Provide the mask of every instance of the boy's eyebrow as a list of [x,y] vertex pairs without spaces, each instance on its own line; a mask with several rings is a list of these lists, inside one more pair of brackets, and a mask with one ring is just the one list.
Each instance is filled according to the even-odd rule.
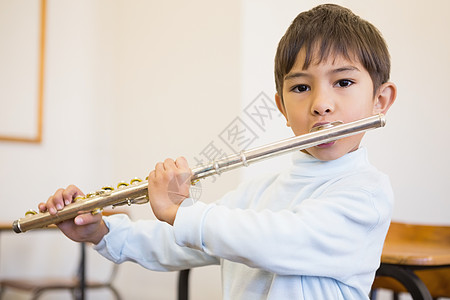
[[[343,72],[352,71],[356,71],[360,72],[360,71],[357,67],[353,66],[349,65],[351,66],[345,66],[334,69],[329,72],[330,73],[334,74]],[[284,79],[285,81],[290,79],[302,77],[306,77],[311,76],[306,73],[302,72],[294,72],[296,73],[287,74]]]
[[353,66],[343,66],[345,67],[341,67],[336,69],[331,70],[330,73],[337,73],[349,71],[356,71],[360,72],[360,71],[357,67]]
[[287,74],[284,79],[285,81],[291,79],[301,77],[306,77],[310,76],[306,73],[298,72],[294,72],[296,73]]

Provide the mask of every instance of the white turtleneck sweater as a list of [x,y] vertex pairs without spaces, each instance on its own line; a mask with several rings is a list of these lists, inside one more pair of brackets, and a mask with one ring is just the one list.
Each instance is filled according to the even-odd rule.
[[254,180],[242,185],[236,190],[227,194],[217,203],[207,204],[186,199],[179,209],[173,226],[157,221],[142,221],[132,222],[125,216],[104,217],[110,231],[95,248],[103,255],[114,262],[134,261],[149,269],[171,271],[218,263],[222,266],[223,299],[304,299],[308,300],[367,299],[371,284],[379,264],[383,243],[390,223],[393,201],[393,195],[388,178],[368,163],[366,150],[361,148],[336,160],[324,162],[300,152],[294,153],[292,166],[282,173]]

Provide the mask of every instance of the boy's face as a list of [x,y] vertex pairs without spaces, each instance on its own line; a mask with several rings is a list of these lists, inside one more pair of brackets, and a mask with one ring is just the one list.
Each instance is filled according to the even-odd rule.
[[[373,83],[368,71],[357,61],[350,61],[342,57],[332,57],[319,63],[313,60],[307,69],[303,69],[305,58],[305,52],[303,48],[298,54],[294,66],[284,78],[283,93],[283,104],[280,96],[276,95],[277,105],[287,120],[287,125],[291,127],[296,136],[308,133],[313,127],[336,121],[347,123],[377,114],[376,103],[377,96],[373,92]],[[304,151],[321,160],[333,160],[357,149],[364,134],[358,134],[335,141],[307,149]]]

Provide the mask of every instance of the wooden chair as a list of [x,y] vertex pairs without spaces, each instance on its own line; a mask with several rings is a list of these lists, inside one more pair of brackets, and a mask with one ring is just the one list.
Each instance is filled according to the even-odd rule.
[[450,226],[437,226],[408,224],[392,222],[384,245],[381,261],[381,265],[376,277],[372,288],[371,299],[376,299],[376,290],[381,288],[393,291],[393,299],[398,299],[399,294],[407,292],[410,293],[414,300],[426,300],[437,299],[443,297],[450,297]]
[[[121,297],[118,291],[113,285],[113,280],[115,279],[119,265],[115,264],[112,264],[110,275],[105,281],[91,280],[86,280],[85,275],[85,268],[86,246],[84,243],[80,243],[81,250],[79,268],[77,274],[70,278],[46,278],[36,279],[24,278],[4,279],[0,280],[0,300],[7,289],[15,289],[30,292],[33,300],[40,298],[45,292],[56,290],[67,290],[72,294],[73,299],[84,300],[85,290],[90,289],[109,289],[116,299],[120,300]],[[109,215],[121,213],[126,213],[126,211],[119,210],[107,210],[103,212],[103,215]],[[52,227],[56,227],[53,224]]]

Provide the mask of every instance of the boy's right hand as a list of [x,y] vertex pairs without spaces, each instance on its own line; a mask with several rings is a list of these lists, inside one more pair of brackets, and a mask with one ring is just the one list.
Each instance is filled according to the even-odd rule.
[[[67,220],[56,224],[63,233],[69,238],[77,242],[90,242],[96,244],[98,244],[101,240],[109,231],[106,225],[103,221],[101,213],[94,215],[89,212],[81,212],[78,216],[73,219]],[[59,210],[63,209],[65,205],[71,204],[77,196],[84,196],[84,193],[79,188],[74,185],[70,185],[65,189],[59,189],[50,197],[46,203],[41,203],[37,206],[42,213],[48,211],[51,215],[55,215]]]

